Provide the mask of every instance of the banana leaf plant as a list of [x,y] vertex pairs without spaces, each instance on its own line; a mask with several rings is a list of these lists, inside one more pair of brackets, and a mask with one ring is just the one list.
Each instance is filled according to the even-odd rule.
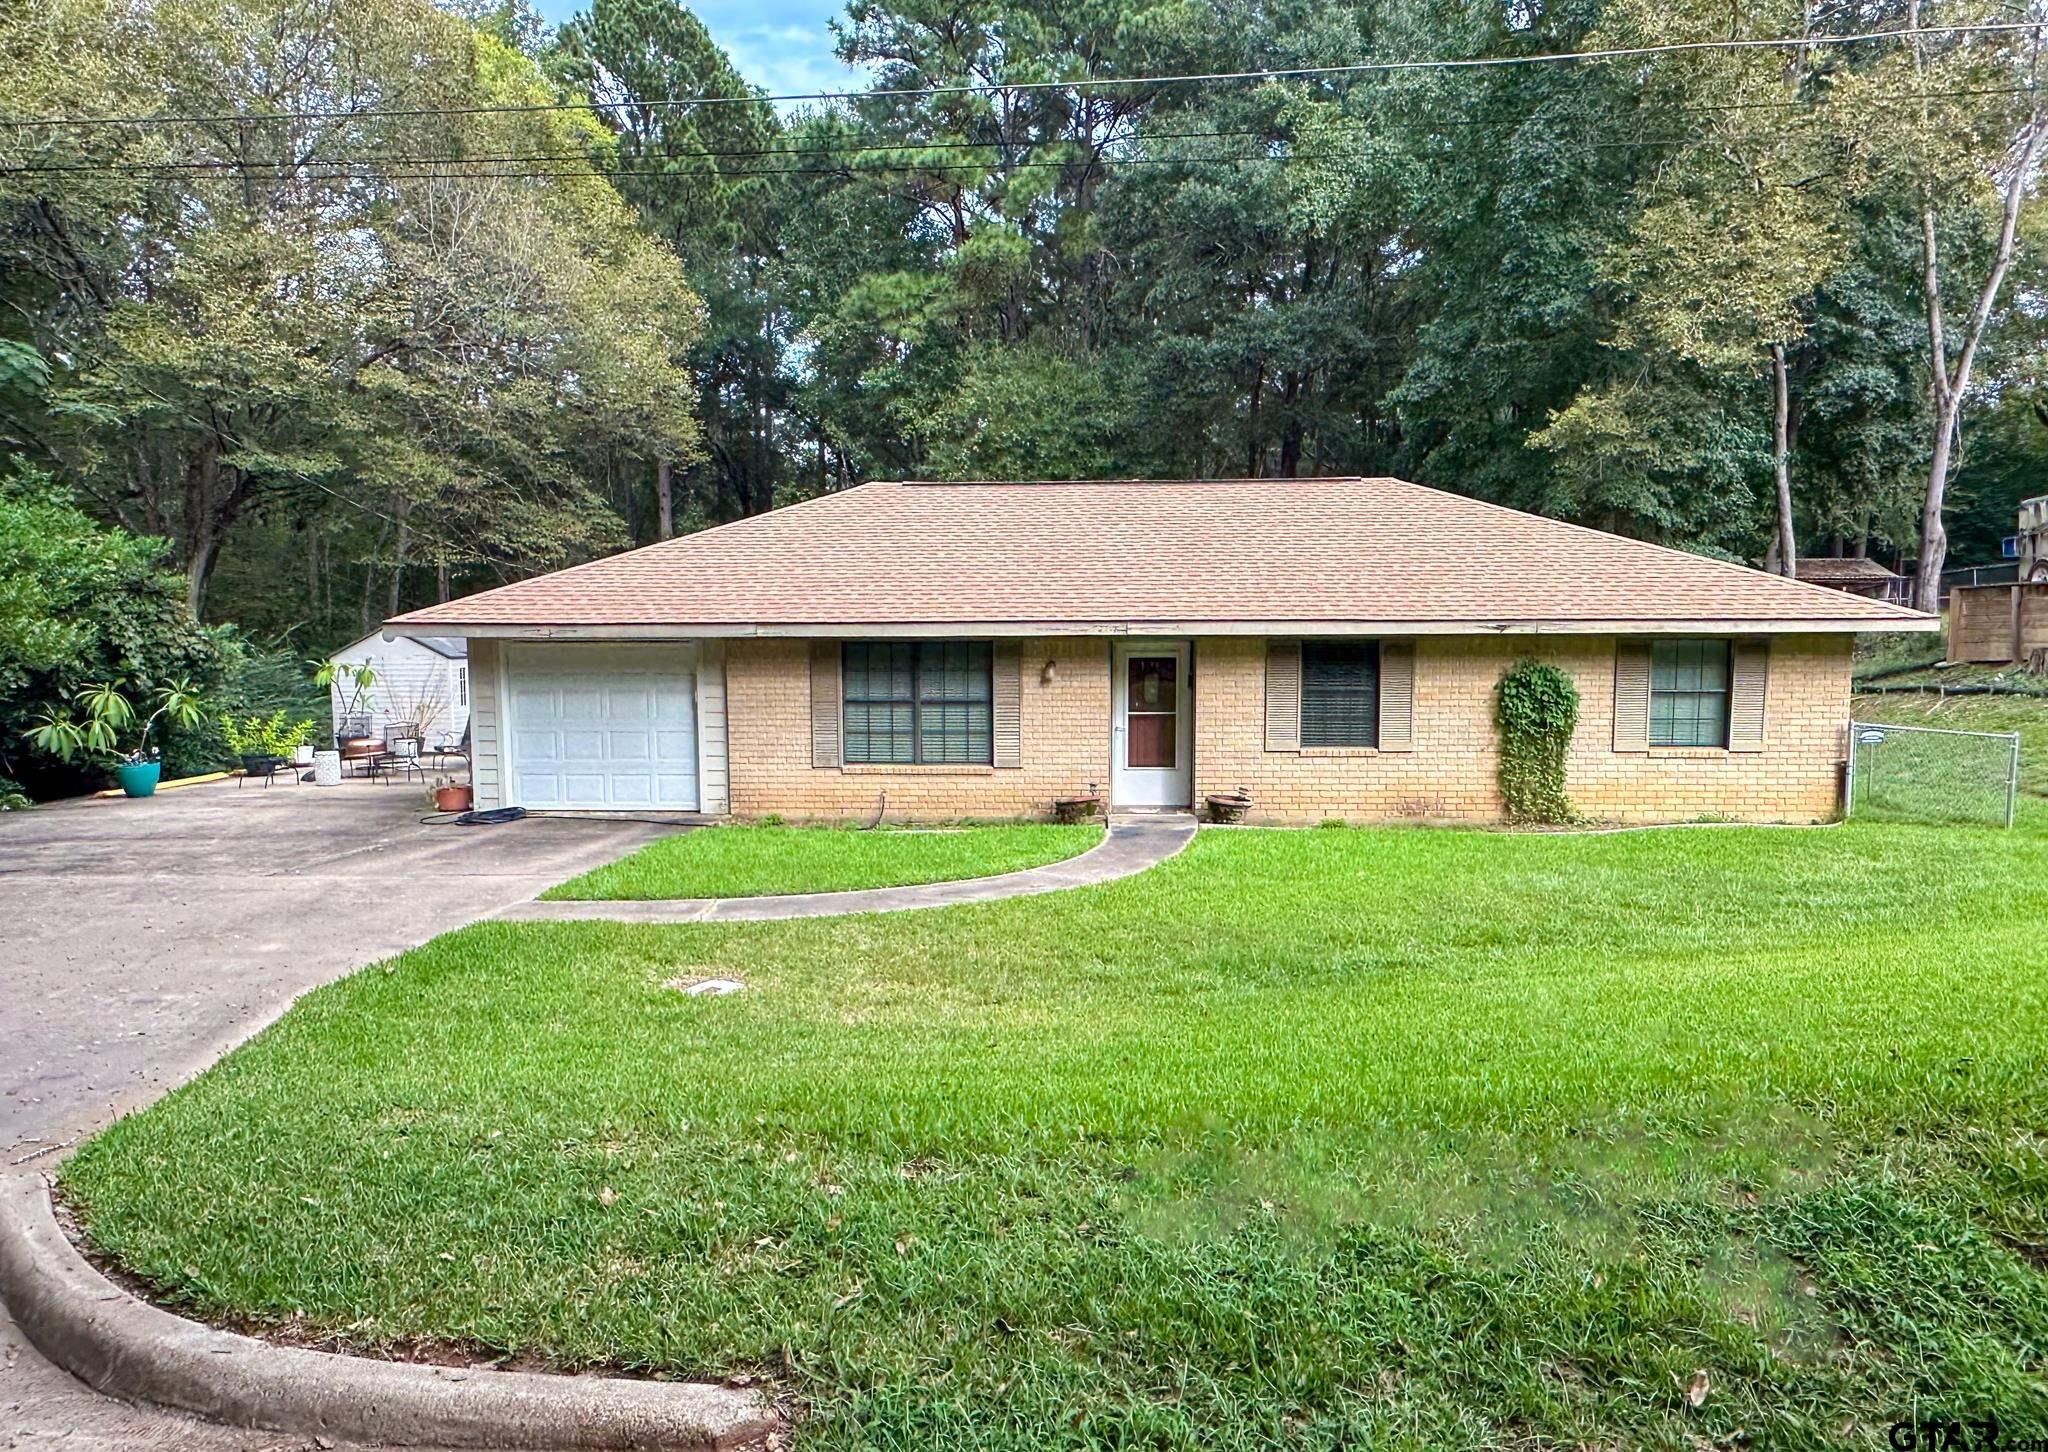
[[378,680],[377,671],[371,662],[348,662],[336,659],[316,660],[309,662],[313,669],[314,683],[323,688],[339,686],[348,693],[337,715],[337,721],[363,715],[363,707],[368,693]]
[[25,736],[39,749],[66,761],[82,756],[103,758],[117,765],[131,765],[153,760],[158,750],[151,739],[160,723],[181,727],[196,726],[203,717],[201,692],[189,680],[179,679],[143,696],[143,705],[151,709],[143,716],[118,682],[102,682],[84,685],[71,693],[64,707],[45,707]]

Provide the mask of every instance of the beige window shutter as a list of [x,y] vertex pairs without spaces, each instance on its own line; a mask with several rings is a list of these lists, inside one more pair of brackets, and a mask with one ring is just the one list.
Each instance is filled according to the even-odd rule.
[[1016,639],[995,642],[992,660],[992,678],[993,765],[997,768],[1017,768],[1021,766],[1021,647]]
[[1651,655],[1648,641],[1621,639],[1616,642],[1614,693],[1613,749],[1617,752],[1647,752],[1650,707]]
[[812,763],[814,768],[836,768],[842,765],[842,743],[841,642],[834,640],[814,640],[810,646],[810,668]]
[[1728,746],[1731,751],[1753,752],[1762,750],[1764,745],[1765,713],[1769,671],[1769,639],[1738,640],[1731,649]]
[[1266,646],[1265,681],[1265,749],[1270,752],[1290,752],[1300,750],[1301,653],[1299,640],[1292,638],[1268,638]]
[[1385,640],[1380,644],[1378,749],[1387,752],[1408,752],[1413,750],[1413,703],[1415,668],[1415,642],[1411,640]]

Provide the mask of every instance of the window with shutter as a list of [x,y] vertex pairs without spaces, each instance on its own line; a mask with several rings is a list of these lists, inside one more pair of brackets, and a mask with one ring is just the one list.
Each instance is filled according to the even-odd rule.
[[1301,646],[1300,746],[1305,747],[1374,747],[1378,745],[1380,668],[1379,647],[1376,641],[1304,641]]
[[1652,643],[1648,742],[1652,746],[1727,747],[1729,738],[1730,650],[1726,640],[1659,640]]
[[846,643],[842,665],[844,760],[850,764],[993,764],[992,646],[986,641],[877,641]]

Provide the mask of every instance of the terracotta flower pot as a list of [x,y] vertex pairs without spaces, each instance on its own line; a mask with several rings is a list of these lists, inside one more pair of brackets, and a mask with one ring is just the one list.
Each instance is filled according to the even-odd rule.
[[461,812],[470,810],[473,798],[472,788],[466,785],[447,785],[436,789],[434,795],[436,809],[443,812]]

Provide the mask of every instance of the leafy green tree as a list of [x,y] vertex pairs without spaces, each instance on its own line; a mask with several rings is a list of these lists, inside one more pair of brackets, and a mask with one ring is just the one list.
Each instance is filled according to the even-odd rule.
[[[1600,266],[1606,286],[1621,300],[1610,340],[1618,366],[1560,414],[1536,441],[1564,449],[1630,455],[1630,419],[1645,418],[1657,446],[1668,445],[1673,387],[1688,409],[1716,390],[1769,403],[1773,523],[1769,561],[1789,576],[1799,558],[1791,471],[1799,421],[1794,373],[1803,370],[1817,292],[1843,258],[1852,236],[1858,175],[1855,140],[1816,91],[1814,77],[1831,65],[1823,34],[1812,31],[1807,10],[1784,0],[1742,14],[1737,38],[1813,34],[1813,45],[1785,56],[1737,51],[1682,51],[1659,56],[1638,83],[1645,112],[1683,120],[1665,158],[1635,187],[1627,232],[1609,248]],[[1611,8],[1593,41],[1611,47],[1666,45],[1726,35],[1726,11],[1624,0]]]
[[[1647,473],[1638,461],[1606,454],[1598,467],[1574,467],[1567,451],[1532,446],[1532,438],[1615,364],[1608,345],[1615,300],[1603,286],[1599,263],[1626,234],[1629,212],[1620,204],[1646,172],[1650,154],[1637,145],[1587,144],[1648,131],[1635,89],[1617,68],[1526,65],[1489,70],[1416,74],[1398,89],[1408,144],[1416,149],[1427,183],[1417,196],[1411,285],[1431,302],[1415,329],[1410,363],[1388,397],[1403,426],[1399,470],[1441,487],[1624,532],[1676,540],[1707,537],[1721,529],[1719,498],[1747,471],[1751,442],[1670,408],[1657,428],[1693,457]],[[1599,5],[1567,2],[1519,13],[1507,7],[1481,14],[1424,4],[1401,10],[1398,35],[1416,54],[1519,55],[1583,49],[1600,17]]]
[[676,465],[682,463],[683,514],[709,521],[770,509],[787,468],[783,452],[792,390],[785,305],[780,295],[781,231],[795,158],[777,116],[737,72],[698,19],[674,0],[593,0],[591,7],[563,29],[551,67],[603,105],[599,115],[616,133],[621,191],[682,259],[691,283],[707,302],[706,326],[688,354],[705,448],[694,467],[686,450],[659,458],[654,471],[655,536],[671,535],[678,515]]
[[1116,358],[1105,355],[1072,356],[1033,344],[1008,347],[984,345],[967,353],[958,383],[946,393],[927,425],[930,469],[935,477],[947,479],[1086,479],[1110,476],[1124,462],[1123,445],[1133,421]]
[[62,754],[41,748],[29,739],[40,720],[65,713],[66,704],[96,683],[124,682],[144,697],[183,681],[198,695],[216,690],[233,668],[237,651],[227,632],[199,627],[187,608],[182,575],[165,567],[166,544],[95,523],[44,476],[18,468],[0,481],[0,776],[20,780],[37,796],[54,796],[77,790],[90,780]]
[[[1874,185],[1895,215],[1911,219],[1919,244],[1914,266],[1921,284],[1926,387],[1931,401],[1932,424],[1921,504],[1916,587],[1919,600],[1932,604],[1947,556],[1947,490],[1956,461],[1962,415],[1980,375],[1980,352],[2006,300],[2006,284],[2016,264],[2024,266],[2034,229],[2024,224],[2037,196],[2043,145],[2048,143],[2048,108],[2038,86],[2043,36],[2040,11],[1965,0],[1930,7],[1921,0],[1906,0],[1903,18],[1908,28],[2011,22],[2016,14],[2038,22],[2034,29],[1993,35],[1920,34],[1887,51],[1843,88],[1845,107],[1862,107],[1873,156]],[[1883,106],[1887,93],[1913,97],[1909,106]]]
[[[97,0],[50,0],[0,54],[0,88],[23,84],[51,111],[235,117],[147,127],[21,128],[2,142],[27,169],[0,178],[0,212],[44,286],[30,290],[35,345],[68,364],[53,381],[38,436],[46,461],[65,469],[112,518],[173,541],[194,609],[202,609],[222,551],[240,523],[318,496],[378,524],[366,549],[364,615],[395,605],[408,567],[502,578],[616,548],[625,532],[593,486],[623,450],[687,458],[696,445],[692,386],[677,360],[701,329],[701,308],[670,255],[647,237],[601,172],[613,139],[584,114],[524,109],[555,94],[526,56],[417,0],[370,0],[337,8],[307,0],[172,0],[143,12]],[[30,73],[72,47],[125,58],[118,71],[93,67],[59,87]],[[371,573],[388,572],[389,595],[380,602],[368,587]],[[491,158],[545,158],[538,175]]]

